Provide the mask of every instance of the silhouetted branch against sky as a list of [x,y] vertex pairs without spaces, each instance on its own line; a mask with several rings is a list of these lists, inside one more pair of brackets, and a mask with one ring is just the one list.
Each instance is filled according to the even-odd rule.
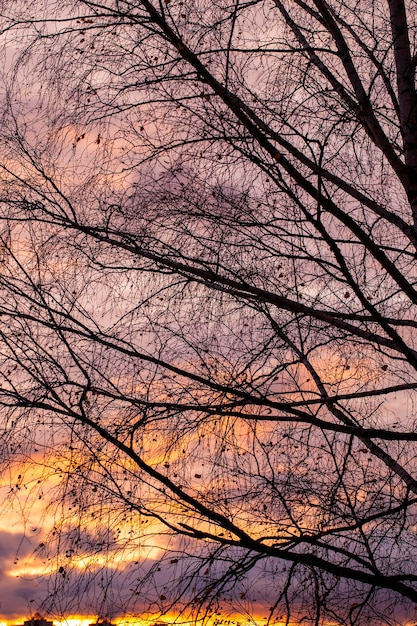
[[416,0],[289,0],[91,1],[5,0],[0,5],[4,63],[0,163],[0,399],[4,476],[2,484],[13,509],[45,511],[30,571],[41,576],[42,606],[52,614],[90,611],[111,616],[147,612],[212,620],[229,612],[247,619],[265,614],[270,623],[398,624],[414,618],[417,590],[416,325],[417,171]]

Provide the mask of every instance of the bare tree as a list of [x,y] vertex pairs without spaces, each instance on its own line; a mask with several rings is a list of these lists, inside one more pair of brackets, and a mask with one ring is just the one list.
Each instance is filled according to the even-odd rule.
[[81,592],[105,612],[111,602],[117,612],[148,609],[211,618],[228,610],[250,614],[251,606],[263,606],[269,621],[354,624],[368,622],[394,624],[413,617],[417,596],[417,478],[415,399],[417,386],[416,309],[417,183],[416,0],[303,0],[129,1],[125,0],[7,1],[2,2],[3,42],[7,57],[2,131],[1,402],[7,464],[27,459],[62,481],[55,492],[55,527],[38,551],[57,565],[51,580],[55,609],[79,606]]

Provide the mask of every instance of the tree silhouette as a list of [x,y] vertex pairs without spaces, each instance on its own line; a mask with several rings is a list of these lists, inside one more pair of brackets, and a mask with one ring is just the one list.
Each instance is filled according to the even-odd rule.
[[[395,623],[412,616],[417,598],[416,555],[417,437],[414,407],[417,386],[416,311],[417,176],[416,1],[343,0],[139,2],[121,0],[52,2],[2,2],[4,52],[7,56],[2,130],[1,395],[6,463],[36,458],[48,474],[62,477],[55,501],[56,525],[43,551],[55,555],[58,573],[51,580],[53,602],[103,587],[100,602],[141,607],[211,617],[228,609],[250,612],[251,602],[264,603],[271,621],[305,619],[312,623]],[[124,566],[111,555],[131,553]],[[88,561],[81,583],[76,571]]]

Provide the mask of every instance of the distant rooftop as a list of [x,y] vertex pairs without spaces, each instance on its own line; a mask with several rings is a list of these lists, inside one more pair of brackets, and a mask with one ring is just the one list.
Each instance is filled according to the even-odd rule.
[[[54,626],[53,621],[50,621],[43,618],[38,614],[35,614],[31,619],[25,620],[23,624],[20,624],[16,626]],[[95,623],[89,624],[89,626],[114,626],[116,625],[107,620],[99,618]]]
[[45,619],[36,614],[35,613],[34,617],[24,621],[23,625],[18,625],[21,626],[53,626],[53,622]]

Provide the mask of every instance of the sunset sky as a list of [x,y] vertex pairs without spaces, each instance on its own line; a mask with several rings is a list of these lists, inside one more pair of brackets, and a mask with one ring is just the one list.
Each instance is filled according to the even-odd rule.
[[84,626],[99,619],[151,625],[175,622],[189,626],[412,626],[417,618],[417,158],[417,0],[140,0],[1,0],[0,11],[0,489],[0,626],[18,624],[35,613],[69,626]]

